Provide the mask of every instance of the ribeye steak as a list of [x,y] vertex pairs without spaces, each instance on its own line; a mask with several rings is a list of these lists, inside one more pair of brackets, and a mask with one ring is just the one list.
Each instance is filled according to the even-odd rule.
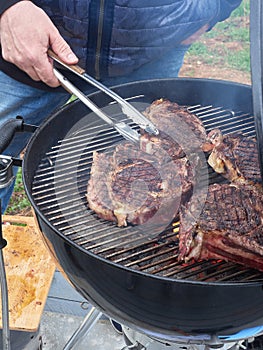
[[93,161],[87,193],[87,199],[90,208],[96,212],[99,217],[108,220],[117,222],[118,226],[127,226],[128,223],[133,224],[143,224],[151,220],[152,224],[157,223],[165,223],[168,225],[178,212],[181,202],[187,195],[191,193],[193,181],[192,175],[193,171],[189,164],[188,160],[184,158],[164,163],[159,163],[155,156],[149,155],[127,142],[117,145],[112,155],[106,155],[102,153],[94,152]]
[[144,115],[151,121],[152,121],[161,133],[157,136],[153,136],[142,131],[141,144],[140,148],[144,151],[151,154],[160,153],[160,149],[165,154],[172,159],[177,159],[181,157],[188,156],[193,153],[201,151],[203,144],[206,140],[207,135],[204,127],[200,119],[195,115],[189,112],[186,107],[180,106],[176,103],[170,101],[168,100],[160,99],[155,101],[144,111]]

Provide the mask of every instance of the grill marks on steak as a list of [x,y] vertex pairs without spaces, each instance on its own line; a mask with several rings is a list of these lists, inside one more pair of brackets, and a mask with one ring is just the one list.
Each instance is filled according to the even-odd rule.
[[93,164],[92,164],[90,180],[88,186],[87,198],[90,208],[94,210],[100,218],[117,222],[118,226],[127,226],[128,223],[137,225],[147,223],[154,225],[164,223],[168,225],[178,212],[179,206],[183,197],[191,192],[193,180],[192,178],[193,172],[186,158],[164,163],[154,157],[143,152],[127,142],[120,144],[116,147],[112,156],[106,156],[105,154],[94,152]]
[[224,135],[216,128],[208,134],[207,142],[203,144],[203,150],[210,153],[208,160],[209,165],[218,173],[227,179],[231,183],[210,185],[208,191],[207,198],[201,197],[193,197],[190,202],[181,208],[180,217],[179,240],[179,259],[186,261],[192,258],[196,260],[219,259],[230,261],[263,271],[263,207],[261,178],[256,140],[239,133]]
[[111,207],[111,200],[108,192],[106,178],[105,174],[107,174],[112,168],[110,161],[107,156],[107,155],[103,153],[99,153],[95,151],[93,154],[93,163],[91,168],[90,177],[88,184],[87,191],[87,196],[89,207],[90,209],[95,211],[100,218],[111,221],[116,221],[113,211]]
[[112,201],[113,211],[119,226],[127,226],[127,222],[134,224],[142,224],[155,214],[158,209],[160,199],[163,193],[162,179],[154,163],[154,159],[152,159],[138,150],[132,149],[129,143],[118,145],[114,153],[112,170],[108,178],[108,187],[109,195]]
[[258,157],[257,144],[255,139],[249,138],[241,133],[235,133],[226,135],[222,135],[220,131],[216,129],[211,131],[208,135],[210,142],[212,151],[208,159],[208,163],[215,171],[223,176],[231,182],[239,182],[243,183],[246,182],[257,185],[261,184],[261,177]]
[[263,271],[263,238],[262,234],[263,224],[263,204],[262,197],[255,187],[247,184],[215,184],[209,186],[208,194],[200,215],[195,215],[200,213],[200,206],[202,202],[199,197],[192,198],[191,206],[186,204],[182,209],[180,215],[179,242],[180,260],[188,261],[192,258],[196,260],[217,259],[221,259],[234,262]]
[[159,130],[159,135],[157,136],[150,135],[142,131],[141,144],[140,148],[144,151],[150,154],[159,154],[160,150],[171,159],[177,159],[188,155],[195,151],[200,151],[206,140],[207,136],[205,129],[200,119],[196,116],[188,111],[186,107],[179,105],[168,100],[160,99],[155,101],[145,110],[144,114]]
[[[212,130],[207,136],[200,120],[188,112],[186,108],[165,100],[157,100],[144,113],[160,130],[158,137],[142,132],[140,149],[126,142],[117,145],[112,155],[95,152],[88,187],[87,198],[90,208],[95,211],[100,218],[117,222],[118,226],[126,226],[127,224],[164,223],[168,224],[179,212],[180,216],[179,239],[179,260],[186,261],[193,259],[197,260],[218,259],[234,262],[263,271],[263,238],[262,234],[263,206],[261,180],[256,141],[239,133],[223,135],[220,130]],[[192,191],[195,185],[196,175],[200,168],[198,162],[198,151],[210,152],[208,162],[215,171],[228,179],[231,183],[210,185],[207,193]]]
[[[112,155],[100,154],[94,151],[94,155],[90,178],[88,185],[87,198],[89,207],[96,212],[99,217],[108,220],[117,222],[118,226],[127,226],[127,224],[140,224],[149,223],[153,225],[166,223],[165,228],[174,218],[178,213],[180,205],[190,197],[192,192],[196,174],[195,169],[198,164],[198,154],[191,160],[191,155],[196,152],[196,146],[201,150],[201,146],[206,139],[206,134],[201,122],[197,117],[188,112],[185,108],[166,100],[157,100],[144,113],[157,127],[161,131],[157,138],[142,132],[140,148],[125,141],[116,146]],[[185,139],[186,134],[190,137],[194,129],[193,140]],[[190,157],[185,157],[185,151],[186,147]]]

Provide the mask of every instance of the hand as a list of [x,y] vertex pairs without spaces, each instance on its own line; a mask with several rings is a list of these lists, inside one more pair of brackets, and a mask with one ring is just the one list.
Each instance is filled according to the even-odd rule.
[[2,15],[0,19],[0,26],[2,53],[4,59],[14,64],[24,71],[35,81],[42,81],[52,87],[56,87],[60,85],[53,73],[53,60],[48,57],[47,50],[50,48],[58,55],[61,60],[68,64],[75,64],[79,61],[63,38],[62,38],[57,29],[45,12],[30,1],[25,0],[17,3],[6,10]]

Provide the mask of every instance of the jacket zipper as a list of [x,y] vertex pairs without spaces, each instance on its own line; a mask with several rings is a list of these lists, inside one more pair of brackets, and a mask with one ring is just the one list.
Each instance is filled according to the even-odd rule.
[[96,79],[100,79],[100,60],[101,56],[102,38],[103,28],[103,24],[105,5],[105,0],[100,0],[99,15],[98,27],[97,36],[97,41],[95,57],[95,77]]

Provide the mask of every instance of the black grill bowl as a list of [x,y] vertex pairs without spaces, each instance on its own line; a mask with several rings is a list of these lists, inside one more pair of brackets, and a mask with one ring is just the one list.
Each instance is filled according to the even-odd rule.
[[[197,334],[203,333],[225,335],[232,334],[242,329],[263,324],[263,293],[261,280],[249,282],[205,282],[163,277],[135,270],[110,261],[80,246],[65,235],[52,223],[39,206],[32,193],[34,178],[42,161],[48,151],[62,139],[88,112],[86,107],[81,103],[77,101],[60,110],[49,118],[37,131],[29,142],[23,163],[23,175],[25,188],[30,201],[35,211],[37,219],[45,241],[58,266],[72,284],[90,303],[99,308],[102,312],[123,324],[147,333],[157,333],[165,338],[169,338],[178,333]],[[183,105],[211,105],[252,114],[252,101],[251,90],[249,86],[223,81],[196,79],[178,79],[144,81],[132,83],[115,87],[114,90],[124,98],[143,95],[140,99],[147,103],[162,97],[169,99]],[[110,102],[107,96],[99,92],[90,96],[93,101],[101,107],[105,106]]]

